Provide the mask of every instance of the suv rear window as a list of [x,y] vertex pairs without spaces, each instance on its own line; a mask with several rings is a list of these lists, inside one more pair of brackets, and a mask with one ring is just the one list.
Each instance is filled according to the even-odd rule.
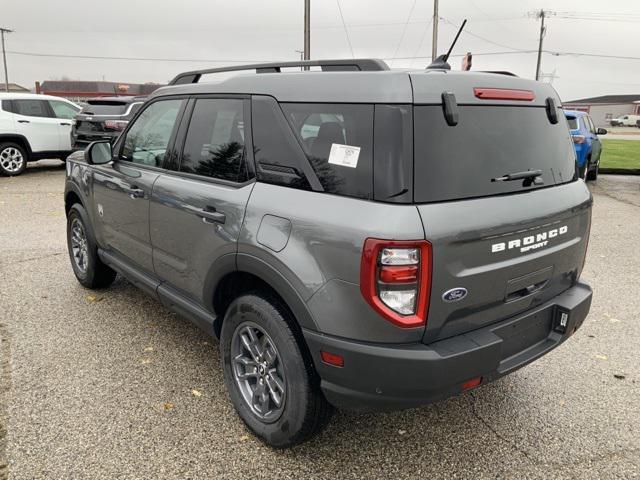
[[[368,199],[373,198],[373,105],[351,104],[296,104],[290,103],[281,105],[289,122],[325,191],[331,193]],[[346,156],[355,157],[353,161],[347,161]]]
[[[478,197],[517,192],[560,184],[573,180],[575,173],[575,155],[566,122],[551,124],[543,107],[482,106],[459,106],[459,123],[455,126],[447,126],[441,105],[433,106],[415,106],[414,111],[414,133],[415,153],[414,200],[419,203]],[[490,181],[497,177],[528,170],[542,170],[543,185],[524,186],[524,181]]]
[[121,115],[125,114],[130,104],[130,102],[108,100],[88,100],[89,105],[84,107],[81,113],[92,115]]

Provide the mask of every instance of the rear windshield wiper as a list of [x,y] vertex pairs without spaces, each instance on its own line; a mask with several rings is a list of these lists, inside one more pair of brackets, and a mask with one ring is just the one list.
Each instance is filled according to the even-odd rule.
[[530,186],[532,182],[537,185],[543,184],[542,178],[538,178],[542,175],[542,170],[529,170],[527,171],[517,172],[504,175],[500,177],[492,178],[490,182],[506,181],[525,180],[524,186]]

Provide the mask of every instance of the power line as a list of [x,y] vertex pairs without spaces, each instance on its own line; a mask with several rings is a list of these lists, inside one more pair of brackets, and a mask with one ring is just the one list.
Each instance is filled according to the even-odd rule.
[[[518,48],[496,42],[485,37],[481,36],[466,29],[461,33],[466,34],[484,41],[491,44],[504,48],[510,49],[516,51],[524,51],[525,49]],[[444,17],[440,17],[444,22],[458,29],[460,28],[460,25],[457,25]]]
[[[401,35],[393,55],[394,59],[396,57],[403,40],[405,35],[406,29],[408,25],[417,2],[417,0],[414,0],[410,10],[406,21],[403,27]],[[393,59],[392,60],[391,62],[393,63]]]
[[349,36],[347,28],[342,11],[340,3],[340,0],[336,0],[338,8],[342,22],[344,29],[346,37],[352,56],[352,58],[356,58],[355,57],[353,49]]
[[[429,22],[426,26],[423,32],[423,34],[421,38],[417,48],[413,56],[417,58],[417,56],[421,49],[427,34],[429,30],[429,27],[431,22]],[[413,66],[413,60],[410,65]]]

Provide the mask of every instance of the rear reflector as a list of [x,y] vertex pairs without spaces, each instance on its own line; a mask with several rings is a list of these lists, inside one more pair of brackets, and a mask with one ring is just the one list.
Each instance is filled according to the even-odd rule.
[[461,384],[461,389],[463,392],[474,388],[480,385],[482,381],[482,377],[476,377],[476,378],[469,380]]
[[476,87],[474,90],[474,94],[478,99],[495,100],[505,100],[528,101],[532,101],[536,98],[534,92],[529,90],[506,89],[486,88],[480,88]]
[[416,283],[418,279],[418,265],[411,265],[409,266],[382,266],[380,270],[380,281],[386,283]]
[[339,367],[344,367],[344,359],[341,355],[330,353],[325,351],[321,351],[321,358],[324,363],[334,366]]

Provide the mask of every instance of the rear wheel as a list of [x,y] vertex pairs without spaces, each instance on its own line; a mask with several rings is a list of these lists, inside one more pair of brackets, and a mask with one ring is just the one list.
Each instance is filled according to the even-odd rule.
[[86,211],[80,204],[76,203],[71,208],[67,217],[67,237],[68,249],[72,267],[77,280],[84,286],[91,289],[103,288],[109,286],[114,280],[116,276],[116,272],[102,262],[98,256],[97,249]]
[[277,448],[290,447],[306,440],[318,432],[330,419],[332,408],[322,395],[311,360],[307,357],[287,320],[289,313],[276,299],[256,294],[250,294],[239,297],[231,303],[226,312],[222,327],[220,347],[226,388],[238,414],[252,432],[270,446]]
[[14,143],[2,143],[0,146],[0,174],[7,176],[15,176],[23,173],[26,168],[27,160],[27,154],[25,150],[21,145]]

